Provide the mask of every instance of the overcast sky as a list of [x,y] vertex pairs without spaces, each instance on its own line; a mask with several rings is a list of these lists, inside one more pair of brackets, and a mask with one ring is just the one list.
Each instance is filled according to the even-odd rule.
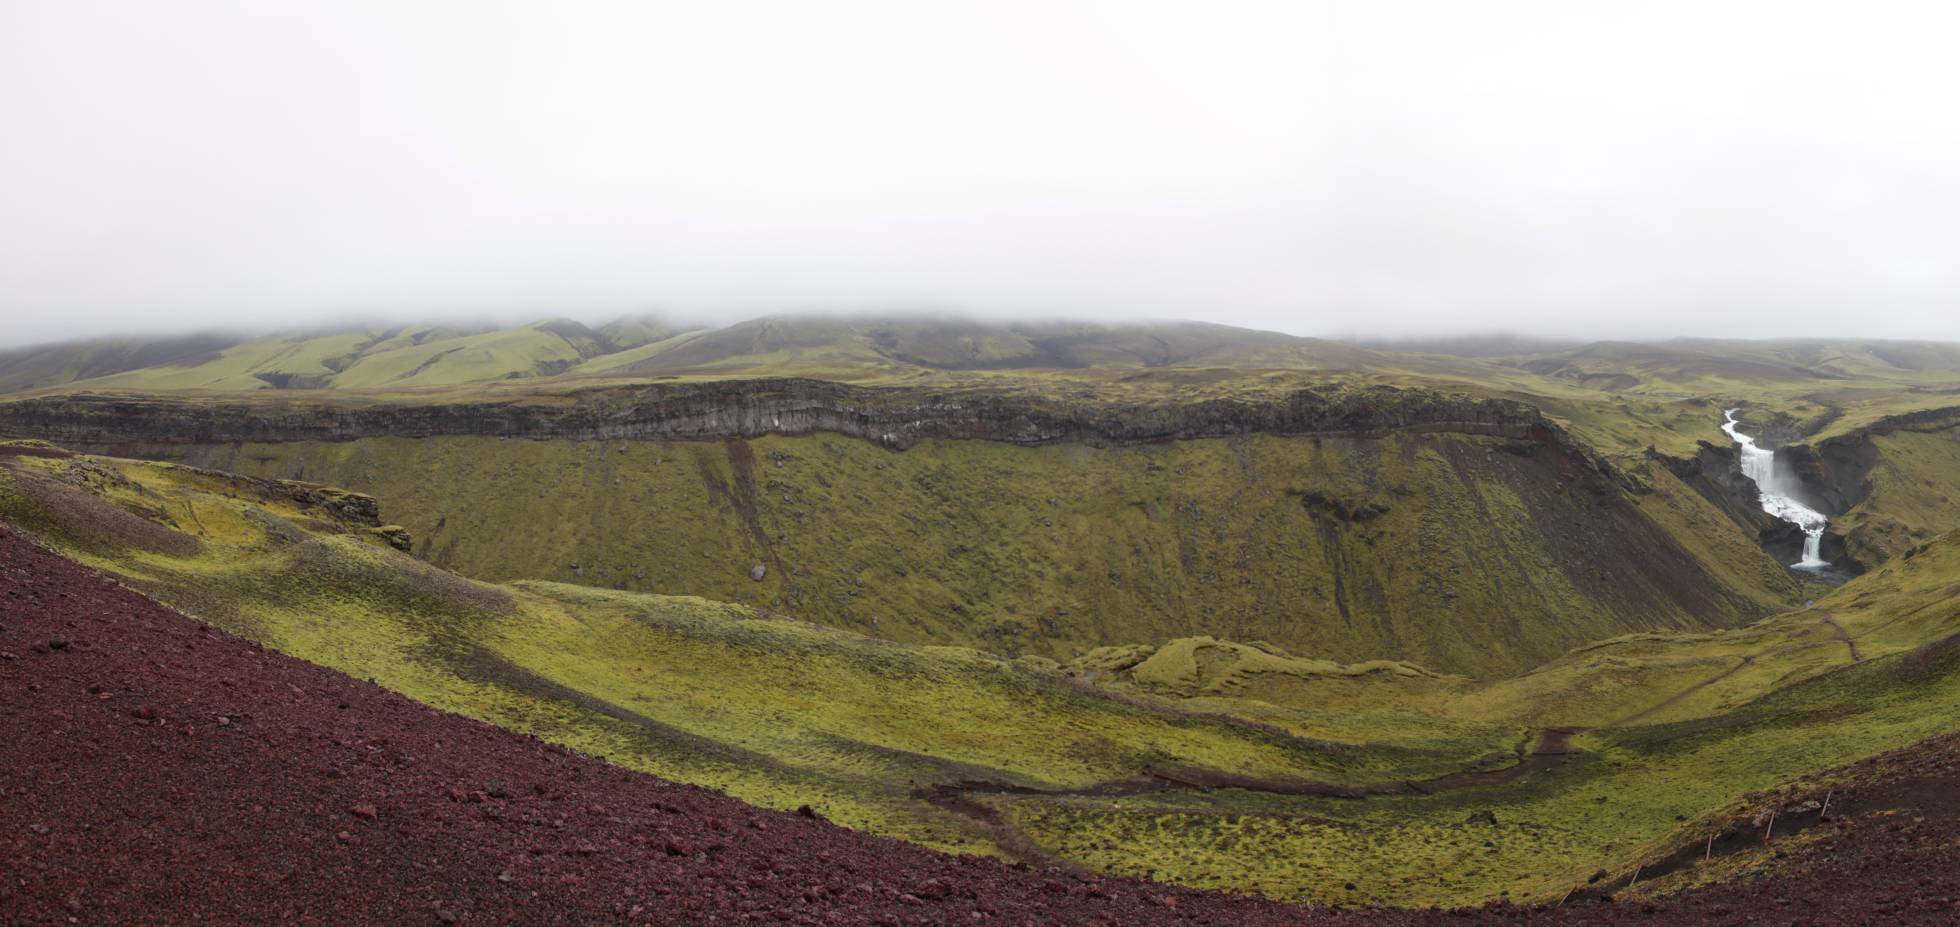
[[1550,336],[1853,334],[1960,339],[1960,18],[1947,3],[1306,2],[934,2],[655,2],[0,0],[0,343],[132,330],[295,325],[343,315],[599,318],[648,309],[721,320],[789,310],[950,309],[980,314],[1187,317],[1309,334],[1406,335],[1500,330]]

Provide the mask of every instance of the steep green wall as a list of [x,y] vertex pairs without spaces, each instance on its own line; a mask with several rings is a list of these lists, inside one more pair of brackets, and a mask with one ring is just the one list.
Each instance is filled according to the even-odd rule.
[[[1708,564],[1708,539],[1688,550],[1670,532],[1687,523],[1736,530],[1676,483],[1639,499],[1608,487],[1557,448],[1454,434],[1400,434],[1366,439],[1251,437],[1111,448],[1070,445],[1024,447],[981,441],[928,441],[900,454],[836,435],[708,442],[531,441],[477,437],[233,445],[180,450],[174,456],[218,469],[342,485],[380,498],[385,520],[408,526],[424,559],[484,580],[535,578],[750,603],[899,641],[972,644],[999,652],[1069,656],[1087,647],[1207,634],[1241,640],[1272,640],[1297,653],[1342,660],[1401,658],[1445,670],[1482,674],[1519,670],[1587,642],[1635,630],[1732,625],[1797,596],[1789,578],[1756,562]],[[1733,544],[1734,557],[1761,557],[1750,546]]]
[[1868,493],[1848,513],[1834,520],[1834,527],[1845,533],[1849,552],[1867,565],[1879,563],[1960,525],[1960,434],[1950,429],[1925,432],[1905,430],[1874,435],[1871,439],[1876,448],[1876,460],[1868,475]]

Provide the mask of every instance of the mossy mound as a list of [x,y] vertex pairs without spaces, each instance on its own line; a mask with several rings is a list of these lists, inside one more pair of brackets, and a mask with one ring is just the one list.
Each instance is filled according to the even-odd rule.
[[1378,660],[1352,664],[1293,656],[1273,644],[1262,642],[1244,644],[1200,636],[1170,640],[1164,644],[1098,648],[1067,664],[1071,673],[1111,684],[1126,683],[1143,690],[1180,697],[1211,696],[1231,697],[1276,677],[1306,680],[1361,677],[1377,673],[1412,679],[1439,679],[1440,675],[1404,661]]

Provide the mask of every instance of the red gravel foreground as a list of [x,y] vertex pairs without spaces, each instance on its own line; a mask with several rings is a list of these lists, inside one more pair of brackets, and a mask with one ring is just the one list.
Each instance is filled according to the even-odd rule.
[[58,555],[0,524],[0,924],[594,924],[882,924],[1141,925],[1412,924],[1521,919],[1561,923],[1960,924],[1960,742],[1930,746],[1912,758],[1901,780],[1848,798],[1829,838],[1770,879],[1697,891],[1658,906],[1577,901],[1557,909],[1460,912],[1332,911],[949,856],[796,815],[758,809],[713,791],[669,783],[448,713],[205,627]]
[[1287,924],[1328,920],[1299,908],[1118,879],[1091,879],[945,855],[792,814],[761,810],[711,790],[674,784],[419,704],[386,690],[222,634],[0,527],[0,923],[184,924],[359,923],[566,924]]

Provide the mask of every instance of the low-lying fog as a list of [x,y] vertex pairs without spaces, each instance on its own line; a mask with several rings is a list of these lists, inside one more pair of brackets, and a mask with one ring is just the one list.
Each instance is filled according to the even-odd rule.
[[1942,5],[1880,2],[1849,8],[1760,2],[1630,4],[1381,2],[970,2],[484,3],[455,0],[294,4],[14,0],[0,14],[0,345],[114,332],[306,325],[357,313],[416,318],[601,318],[650,309],[719,321],[784,311],[955,310],[975,314],[1193,318],[1303,334],[1401,339],[1500,330],[1532,338],[1842,335],[1960,339],[1960,112],[1947,99],[1960,74],[1949,46],[1960,16]]

